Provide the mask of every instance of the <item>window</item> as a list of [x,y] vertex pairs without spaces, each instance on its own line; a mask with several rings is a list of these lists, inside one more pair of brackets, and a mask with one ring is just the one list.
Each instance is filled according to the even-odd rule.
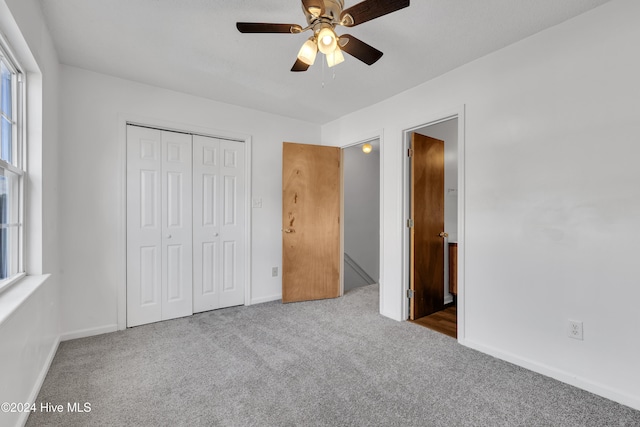
[[9,284],[19,275],[24,272],[23,263],[23,249],[22,245],[24,209],[23,185],[25,173],[23,162],[23,129],[22,124],[23,112],[23,74],[11,55],[7,45],[0,38],[0,290]]

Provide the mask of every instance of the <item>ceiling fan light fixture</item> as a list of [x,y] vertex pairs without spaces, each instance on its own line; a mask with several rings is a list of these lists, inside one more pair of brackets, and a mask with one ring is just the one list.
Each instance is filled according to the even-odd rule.
[[322,9],[316,6],[311,6],[308,8],[308,12],[312,15],[316,17],[319,17],[322,11]]
[[335,33],[332,28],[327,26],[321,29],[318,34],[317,37],[318,48],[323,54],[327,55],[335,51],[337,44],[337,37]]
[[315,43],[312,38],[308,39],[302,46],[298,54],[298,59],[308,65],[313,65],[315,61],[317,53],[317,47]]
[[340,25],[350,27],[354,25],[354,21],[353,17],[349,14],[347,13],[346,15],[345,13],[341,20]]
[[328,67],[332,67],[341,63],[345,60],[344,56],[341,50],[337,45],[335,49],[332,53],[327,54],[326,56]]

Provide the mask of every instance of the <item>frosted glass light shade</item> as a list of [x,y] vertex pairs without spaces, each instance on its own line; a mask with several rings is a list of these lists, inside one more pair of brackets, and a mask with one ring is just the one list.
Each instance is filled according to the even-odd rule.
[[298,54],[298,59],[308,65],[313,65],[317,54],[317,47],[315,43],[310,39],[305,42],[302,46]]
[[371,153],[373,148],[371,144],[367,143],[364,143],[362,147],[362,151],[366,154],[367,154]]
[[332,53],[326,54],[326,56],[328,67],[333,67],[333,66],[341,63],[344,62],[344,56],[340,48],[336,46],[335,50]]
[[326,55],[333,53],[337,46],[337,40],[336,36],[334,32],[331,28],[327,27],[321,29],[317,36],[318,44],[318,50]]

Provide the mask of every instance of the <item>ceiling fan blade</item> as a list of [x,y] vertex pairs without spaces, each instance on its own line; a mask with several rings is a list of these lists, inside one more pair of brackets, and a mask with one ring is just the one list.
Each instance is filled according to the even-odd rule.
[[[344,10],[341,14],[341,20],[346,23],[343,25],[351,27],[358,25],[371,20],[407,7],[410,5],[410,0],[366,0],[351,7]],[[353,22],[352,24],[348,18],[345,22],[345,15],[350,15]]]
[[299,59],[297,59],[292,68],[291,71],[296,72],[300,72],[307,71],[307,70],[310,66]]
[[237,29],[242,33],[291,33],[296,34],[302,32],[302,26],[295,24],[285,24],[263,23],[241,22],[237,22],[236,25]]
[[341,50],[351,55],[360,60],[368,65],[371,65],[377,61],[382,57],[383,53],[375,48],[348,34],[339,36],[339,43]]
[[321,16],[325,13],[324,0],[302,0],[302,2],[304,9],[314,16]]

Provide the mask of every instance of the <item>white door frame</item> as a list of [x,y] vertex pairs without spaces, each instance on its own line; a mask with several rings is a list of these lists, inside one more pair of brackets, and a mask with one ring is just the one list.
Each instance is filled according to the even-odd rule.
[[245,203],[245,249],[244,253],[245,261],[245,285],[244,306],[250,305],[252,285],[251,270],[252,263],[251,258],[251,170],[252,136],[247,134],[173,122],[172,121],[127,114],[119,114],[118,119],[120,172],[119,170],[120,207],[118,241],[118,246],[122,252],[119,264],[116,268],[119,279],[117,287],[117,320],[118,330],[126,330],[126,271],[127,262],[126,245],[127,241],[126,236],[127,214],[126,193],[127,179],[126,172],[127,158],[126,154],[127,140],[127,124],[150,127],[163,130],[207,136],[222,139],[228,139],[243,142],[245,146],[245,182],[246,186]]
[[[465,105],[427,117],[421,124],[406,127],[403,131],[403,139],[402,192],[403,196],[402,209],[404,220],[410,218],[410,162],[407,154],[411,141],[411,134],[419,129],[453,119],[458,119],[458,142],[457,146],[458,164],[458,253],[458,277],[457,312],[458,342],[463,343],[465,335],[465,249],[465,135]],[[403,222],[402,243],[402,291],[404,296],[409,288],[409,271],[410,267],[409,248],[410,235],[409,230]],[[402,304],[401,313],[404,320],[409,319],[409,310],[408,299],[402,297]]]
[[[380,149],[379,172],[379,183],[378,183],[380,195],[379,200],[379,219],[380,223],[379,238],[379,270],[378,274],[379,294],[379,312],[383,314],[383,288],[384,284],[383,277],[384,263],[383,240],[384,232],[383,209],[383,190],[384,174],[383,161],[384,145],[383,130],[378,130],[360,137],[354,142],[349,142],[338,146],[341,150],[375,140],[379,140]],[[344,219],[341,222],[341,254],[344,259]],[[341,296],[343,295],[344,283],[343,273],[341,273]],[[341,187],[342,197],[344,197],[344,181],[341,176]],[[341,217],[344,218],[344,201],[342,201],[342,208]],[[344,263],[342,259],[341,264],[341,269],[344,269]],[[341,172],[344,173],[344,164]]]

